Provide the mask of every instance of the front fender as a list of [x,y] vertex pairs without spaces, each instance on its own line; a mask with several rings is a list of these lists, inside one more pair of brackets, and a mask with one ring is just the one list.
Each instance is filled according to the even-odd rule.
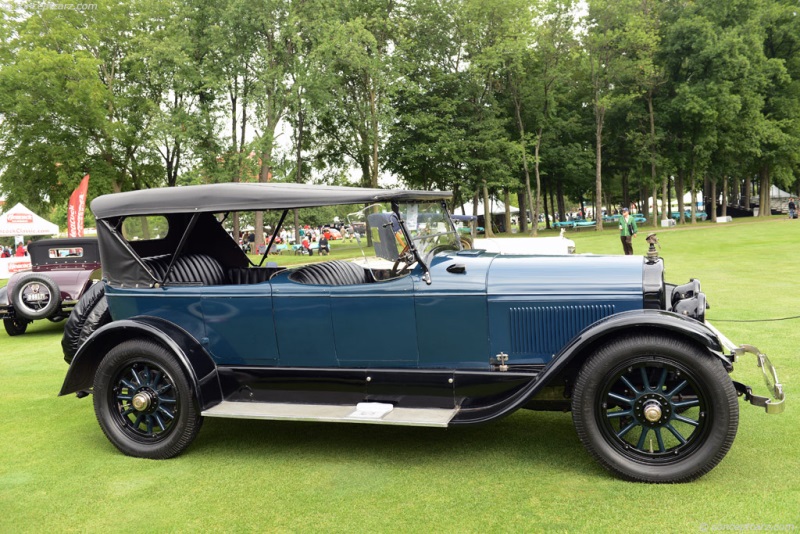
[[90,389],[98,366],[103,357],[115,346],[125,341],[136,338],[148,339],[158,343],[175,355],[185,370],[193,389],[197,394],[199,406],[203,409],[214,405],[223,400],[215,363],[205,349],[191,336],[181,328],[163,319],[149,316],[142,316],[126,320],[115,321],[104,326],[91,335],[80,348],[71,363],[59,396]]
[[457,424],[482,423],[505,416],[524,406],[548,385],[564,386],[562,378],[567,371],[578,369],[600,343],[615,336],[630,332],[660,332],[665,334],[687,338],[705,349],[711,357],[718,358],[728,371],[732,370],[732,364],[724,355],[720,341],[716,334],[704,324],[684,316],[660,310],[646,309],[623,312],[607,317],[592,324],[573,338],[530,383],[510,397],[492,406],[475,410],[465,410],[452,423]]
[[576,362],[582,363],[583,359],[588,356],[597,345],[607,339],[623,332],[634,332],[644,330],[661,332],[690,338],[694,342],[708,351],[709,355],[718,358],[728,371],[732,371],[732,364],[724,355],[721,343],[717,335],[705,324],[691,318],[671,312],[660,310],[647,309],[624,312],[607,317],[589,326],[576,336],[545,368],[537,381],[538,386],[545,386],[568,366]]

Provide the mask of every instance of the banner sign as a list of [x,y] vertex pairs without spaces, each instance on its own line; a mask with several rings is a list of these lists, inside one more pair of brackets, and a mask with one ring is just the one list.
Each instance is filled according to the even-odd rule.
[[10,213],[6,214],[6,221],[10,224],[29,224],[33,223],[33,215],[28,213]]
[[84,218],[86,198],[88,190],[89,175],[87,174],[82,180],[79,186],[75,189],[70,198],[68,205],[68,216],[67,233],[68,237],[84,237]]

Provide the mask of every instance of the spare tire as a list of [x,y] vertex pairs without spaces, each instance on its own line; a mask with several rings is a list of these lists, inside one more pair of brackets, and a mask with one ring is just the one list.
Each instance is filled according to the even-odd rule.
[[55,313],[60,309],[61,301],[60,289],[56,283],[48,276],[38,273],[30,273],[19,278],[11,291],[10,299],[16,315],[30,321],[47,318]]
[[70,363],[80,347],[91,334],[104,325],[111,322],[111,318],[104,292],[105,286],[101,281],[92,285],[82,296],[73,309],[65,324],[63,337],[61,342],[65,360]]

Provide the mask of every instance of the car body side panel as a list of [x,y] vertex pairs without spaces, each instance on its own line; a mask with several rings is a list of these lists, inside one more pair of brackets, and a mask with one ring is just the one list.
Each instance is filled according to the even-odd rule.
[[328,286],[306,285],[292,282],[289,278],[289,271],[283,271],[272,278],[274,321],[281,366],[292,367],[338,367],[335,350],[332,318]]
[[279,360],[278,347],[273,316],[272,288],[268,282],[258,284],[215,286],[205,288],[202,297],[202,309],[205,320],[208,349],[217,364],[238,365],[276,365]]
[[[414,274],[416,319],[416,326],[419,343],[420,366],[430,368],[464,368],[489,369],[489,337],[486,298],[486,282],[487,274],[495,255],[485,254],[466,256],[448,254],[437,256],[431,263],[431,285],[426,284],[421,278],[421,271]],[[465,272],[459,272],[458,267],[463,267]]]
[[537,257],[513,256],[500,256],[492,264],[487,281],[489,329],[491,343],[490,352],[493,357],[501,352],[509,355],[508,364],[547,364],[568,341],[588,326],[608,316],[618,313],[643,308],[642,279],[642,259],[638,257],[610,256],[541,256]]
[[373,366],[378,367],[416,367],[418,360],[417,338],[415,322],[413,281],[409,275],[393,280],[357,285],[333,286],[329,288],[337,359],[340,366],[347,367]]
[[113,320],[118,321],[138,316],[148,316],[160,318],[176,325],[185,331],[196,340],[201,341],[206,337],[206,329],[202,306],[202,294],[207,288],[196,286],[177,286],[157,288],[140,288],[136,289],[116,288],[107,284],[105,290],[105,295]]

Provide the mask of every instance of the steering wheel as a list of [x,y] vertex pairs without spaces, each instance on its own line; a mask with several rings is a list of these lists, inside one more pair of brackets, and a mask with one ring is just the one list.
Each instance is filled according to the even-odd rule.
[[[415,259],[413,255],[409,251],[408,247],[405,247],[399,258],[395,262],[393,266],[390,271],[390,277],[396,277],[398,273],[403,271],[409,266],[414,263]],[[399,267],[402,265],[402,268]]]

